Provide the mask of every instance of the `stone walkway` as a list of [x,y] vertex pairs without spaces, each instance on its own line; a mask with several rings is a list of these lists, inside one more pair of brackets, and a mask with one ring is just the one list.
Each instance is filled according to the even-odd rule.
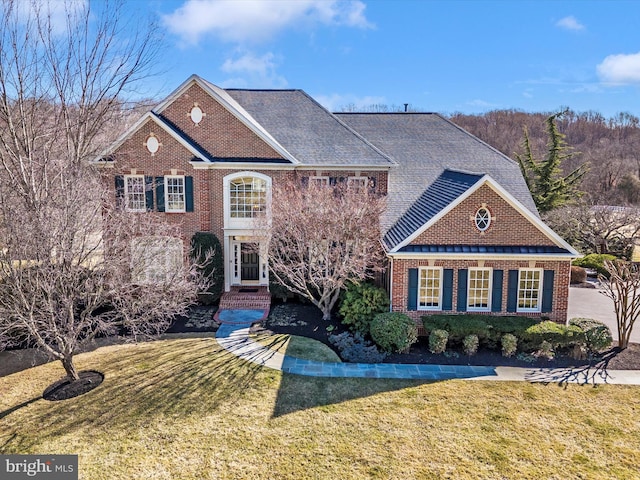
[[249,338],[249,330],[252,323],[258,320],[262,312],[247,310],[243,311],[225,311],[220,314],[221,325],[216,334],[216,339],[222,348],[244,360],[263,366],[284,372],[308,376],[341,378],[377,378],[416,379],[429,381],[458,379],[505,381],[522,381],[547,383],[612,384],[640,385],[640,371],[630,370],[608,370],[601,368],[579,368],[557,369],[452,365],[398,364],[381,363],[377,364],[343,363],[320,362],[295,358],[269,349]]

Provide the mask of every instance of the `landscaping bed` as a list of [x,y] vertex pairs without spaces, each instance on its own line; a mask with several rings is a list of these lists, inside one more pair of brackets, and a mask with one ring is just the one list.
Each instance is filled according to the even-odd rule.
[[[455,365],[506,366],[543,368],[583,367],[593,365],[605,366],[609,369],[630,370],[640,370],[640,344],[629,344],[628,348],[619,352],[614,344],[613,348],[600,353],[596,358],[577,360],[568,355],[558,354],[552,359],[537,358],[532,355],[517,354],[511,357],[503,357],[499,350],[480,348],[475,355],[469,356],[463,353],[461,349],[451,349],[442,354],[434,354],[429,352],[428,337],[419,337],[418,342],[412,345],[407,353],[396,353],[387,355],[382,362],[387,363],[428,364]],[[268,318],[257,328],[263,328],[274,333],[296,335],[310,338],[320,341],[339,353],[328,337],[348,330],[336,316],[329,322],[323,320],[321,312],[313,305],[290,302],[288,303],[274,303]]]

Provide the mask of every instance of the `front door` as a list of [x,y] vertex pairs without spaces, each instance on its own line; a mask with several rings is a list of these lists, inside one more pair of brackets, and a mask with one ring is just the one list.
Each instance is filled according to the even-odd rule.
[[257,246],[255,243],[241,243],[240,253],[241,259],[241,281],[259,281],[259,256]]

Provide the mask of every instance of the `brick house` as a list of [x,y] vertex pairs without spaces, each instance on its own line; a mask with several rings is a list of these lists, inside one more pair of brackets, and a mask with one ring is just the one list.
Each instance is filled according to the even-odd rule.
[[579,254],[541,221],[516,163],[437,114],[394,113],[388,114],[331,114],[301,90],[247,90],[223,89],[193,75],[154,109],[144,115],[103,154],[99,162],[113,178],[114,193],[129,210],[161,215],[180,225],[185,245],[198,230],[212,232],[220,239],[224,249],[225,290],[248,285],[268,287],[267,247],[255,233],[254,217],[269,211],[271,186],[286,179],[330,185],[340,180],[387,196],[387,212],[381,220],[384,246],[388,257],[387,281],[393,310],[406,312],[416,319],[427,312],[457,312],[518,313],[545,316],[562,323],[566,320],[570,261]]

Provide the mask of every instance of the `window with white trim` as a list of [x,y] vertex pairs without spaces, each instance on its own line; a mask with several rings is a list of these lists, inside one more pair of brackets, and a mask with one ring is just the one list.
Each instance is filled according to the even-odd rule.
[[490,309],[491,288],[492,278],[492,268],[469,268],[468,273],[467,311],[489,311]]
[[482,207],[477,210],[475,217],[475,224],[477,229],[482,232],[486,231],[489,227],[491,222],[491,215],[489,209]]
[[542,269],[519,269],[518,288],[517,312],[541,312],[542,285],[543,273]]
[[231,218],[254,218],[262,214],[266,211],[267,199],[267,184],[265,180],[257,177],[242,177],[231,180],[229,186],[229,198],[230,214]]
[[124,175],[124,188],[125,206],[126,210],[133,212],[146,212],[145,185],[145,179],[144,175]]
[[442,306],[442,268],[431,268],[421,267],[419,271],[418,298],[418,310],[441,310]]
[[131,259],[132,277],[136,282],[143,283],[155,283],[170,282],[175,275],[179,274],[183,266],[183,243],[181,239],[172,237],[156,236],[149,236],[132,239],[132,244]]
[[330,178],[326,176],[312,176],[310,177],[309,178],[309,184],[314,186],[321,187],[328,187],[330,184]]
[[362,192],[366,191],[368,181],[368,177],[361,177],[348,177],[347,184],[348,188],[353,189],[358,192]]
[[165,212],[186,212],[185,177],[177,175],[168,175],[164,177],[165,187]]

